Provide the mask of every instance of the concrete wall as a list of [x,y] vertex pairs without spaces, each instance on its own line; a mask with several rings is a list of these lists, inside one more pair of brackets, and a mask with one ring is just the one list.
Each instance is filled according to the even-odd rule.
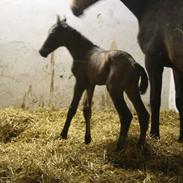
[[[119,0],[108,0],[102,1],[88,10],[85,15],[80,19],[73,16],[70,10],[67,0],[7,0],[0,0],[0,20],[1,24],[0,29],[0,100],[0,106],[4,107],[10,105],[28,107],[35,107],[43,105],[64,106],[68,106],[71,100],[74,80],[70,68],[72,61],[71,56],[65,48],[59,48],[54,54],[54,62],[51,62],[50,56],[46,59],[40,57],[38,51],[46,37],[48,30],[56,21],[56,14],[67,16],[68,23],[74,27],[91,40],[100,46],[106,49],[122,49],[127,51],[132,54],[137,61],[143,65],[144,57],[138,46],[136,37],[138,29],[138,26],[135,18],[123,5]],[[171,71],[167,69],[165,73],[162,95],[162,106],[165,108],[174,107],[174,89],[172,86],[172,76]],[[97,87],[94,100],[95,106],[108,105],[108,96],[105,87]],[[149,90],[143,98],[144,102],[148,105],[149,101]]]

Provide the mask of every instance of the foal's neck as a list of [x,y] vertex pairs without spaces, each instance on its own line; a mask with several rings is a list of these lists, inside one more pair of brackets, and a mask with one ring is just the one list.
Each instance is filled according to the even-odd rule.
[[89,53],[93,48],[98,47],[95,45],[90,41],[82,35],[77,31],[76,30],[71,28],[71,30],[69,30],[69,34],[70,34],[65,46],[66,46],[72,56],[75,61],[78,60],[76,61],[80,60],[78,61],[84,61],[87,57]]

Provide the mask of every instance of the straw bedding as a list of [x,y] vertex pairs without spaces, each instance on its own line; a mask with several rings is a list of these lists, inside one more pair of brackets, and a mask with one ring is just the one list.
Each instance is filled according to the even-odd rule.
[[60,131],[63,126],[67,109],[53,110],[42,108],[35,111],[28,111],[20,109],[10,108],[5,109],[0,109],[0,182],[7,183],[76,183],[80,182],[85,183],[139,183],[159,183],[178,183],[183,181],[183,144],[177,142],[179,131],[179,121],[177,113],[173,111],[167,111],[161,112],[161,140],[153,140],[147,134],[147,142],[145,150],[141,151],[136,146],[139,133],[139,127],[136,114],[131,125],[127,142],[126,149],[118,153],[114,152],[116,141],[119,131],[119,121],[115,111],[111,110],[94,111],[91,122],[92,132],[92,142],[89,146],[84,144],[84,140],[85,126],[81,110],[78,111],[72,123],[67,140],[59,140]]

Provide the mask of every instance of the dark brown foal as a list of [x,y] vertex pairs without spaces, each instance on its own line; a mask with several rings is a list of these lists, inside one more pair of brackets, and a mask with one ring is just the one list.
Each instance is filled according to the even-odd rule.
[[[123,93],[126,92],[134,106],[138,116],[140,125],[140,136],[138,144],[142,147],[144,145],[146,133],[148,126],[149,115],[141,99],[140,91],[142,95],[146,91],[148,84],[148,79],[145,71],[128,53],[119,50],[107,51],[104,50],[95,45],[66,23],[66,19],[61,21],[58,16],[57,23],[53,27],[48,37],[40,50],[40,54],[45,57],[60,46],[65,46],[70,52],[73,58],[73,62],[72,71],[75,77],[76,81],[74,89],[74,95],[70,105],[64,127],[61,133],[62,138],[66,140],[71,121],[75,114],[80,100],[83,93],[86,90],[83,112],[86,123],[85,143],[87,144],[91,142],[90,122],[91,114],[91,106],[94,89],[96,85],[106,85],[108,91],[111,97],[120,119],[121,125],[120,134],[117,147],[117,150],[121,150],[124,144],[132,118],[132,114],[128,108],[124,99]],[[139,79],[141,78],[140,86],[139,83]]]

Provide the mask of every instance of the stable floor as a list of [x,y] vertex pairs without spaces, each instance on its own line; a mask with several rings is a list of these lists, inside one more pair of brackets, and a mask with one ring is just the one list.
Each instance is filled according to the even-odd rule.
[[67,140],[60,140],[59,135],[64,123],[67,109],[53,110],[42,108],[35,111],[30,111],[13,108],[8,108],[4,109],[0,109],[0,182],[7,183],[90,183],[143,183],[181,183],[183,180],[183,144],[177,142],[179,131],[179,121],[177,113],[173,111],[167,111],[161,112],[161,140],[153,140],[147,135],[147,142],[146,147],[143,151],[138,149],[136,145],[139,133],[139,126],[135,113],[129,132],[126,149],[118,153],[114,152],[115,147],[119,132],[119,122],[118,117],[115,111],[111,110],[94,111],[91,122],[92,132],[92,141],[90,145],[85,145],[84,140],[85,126],[81,110],[78,111],[71,126]]

